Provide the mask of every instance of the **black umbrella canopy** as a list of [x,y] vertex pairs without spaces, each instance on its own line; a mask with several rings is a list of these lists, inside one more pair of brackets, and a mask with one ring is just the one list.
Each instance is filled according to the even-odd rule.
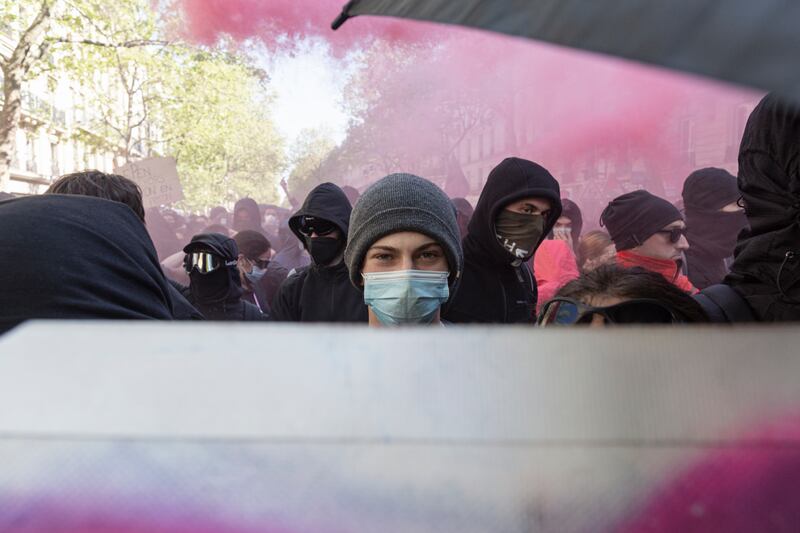
[[350,17],[358,15],[381,15],[468,26],[626,58],[762,89],[775,91],[800,102],[800,3],[795,0],[672,0],[665,2],[635,0],[352,0],[332,25],[335,30]]

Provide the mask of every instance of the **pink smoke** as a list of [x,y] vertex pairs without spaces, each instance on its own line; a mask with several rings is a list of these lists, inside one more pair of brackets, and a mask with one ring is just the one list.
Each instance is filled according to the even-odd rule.
[[340,13],[346,1],[341,0],[178,0],[187,19],[186,33],[189,38],[206,45],[216,41],[220,35],[226,34],[239,41],[255,37],[274,45],[279,37],[286,36],[290,39],[317,36],[325,38],[339,51],[367,38],[377,36],[390,41],[415,41],[425,36],[430,28],[429,24],[374,17],[356,17],[347,22],[347,31],[333,31],[329,26]]
[[777,533],[797,531],[800,524],[800,444],[800,417],[794,415],[767,427],[750,431],[737,445],[712,451],[655,493],[650,501],[624,526],[615,530],[619,533],[666,533],[670,532],[695,533],[747,533],[757,531],[766,531]]
[[[257,38],[274,47],[284,35],[290,38],[321,37],[328,41],[337,55],[353,49],[365,52],[367,60],[346,97],[357,116],[342,147],[343,157],[323,164],[324,179],[361,187],[391,171],[414,171],[445,186],[448,162],[455,156],[470,182],[469,197],[476,198],[489,169],[506,156],[515,155],[541,162],[560,180],[564,192],[584,209],[589,230],[610,198],[636,188],[644,188],[677,202],[683,181],[692,170],[705,166],[723,166],[736,173],[735,151],[744,125],[741,116],[734,118],[734,108],[753,104],[762,96],[757,92],[624,61],[471,29],[380,17],[355,17],[334,33],[329,24],[340,13],[344,0],[179,0],[188,19],[187,31],[195,39],[208,44],[224,33],[238,40]],[[507,134],[505,147],[475,160],[463,157],[470,147],[456,144],[460,132],[442,132],[442,111],[456,100],[478,101],[492,112],[495,125],[504,120],[517,120],[516,142],[510,142]],[[366,96],[366,110],[357,100]],[[410,53],[413,59],[405,63],[401,59]],[[470,144],[470,134],[463,136],[463,143]],[[532,124],[533,137],[525,131]],[[353,145],[363,152],[351,153]],[[435,158],[439,164],[425,164]]]

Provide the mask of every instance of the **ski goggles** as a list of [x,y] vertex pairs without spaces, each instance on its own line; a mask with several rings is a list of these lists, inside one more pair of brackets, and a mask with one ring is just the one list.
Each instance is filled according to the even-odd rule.
[[313,233],[319,236],[325,236],[330,234],[337,230],[338,226],[331,222],[326,220],[311,216],[300,216],[298,231],[305,236],[310,238]]
[[208,274],[226,266],[233,266],[237,264],[237,260],[227,261],[215,254],[210,252],[193,252],[186,254],[184,261],[184,267],[187,273],[191,273],[194,269],[201,274]]
[[671,310],[659,301],[651,299],[632,299],[615,305],[604,307],[593,307],[568,298],[555,298],[544,304],[538,320],[539,325],[543,326],[558,325],[571,325],[590,324],[595,315],[601,315],[607,324],[664,324],[680,322]]
[[669,241],[674,244],[678,242],[686,233],[686,228],[675,228],[668,230],[661,230],[656,232],[656,233],[668,235]]

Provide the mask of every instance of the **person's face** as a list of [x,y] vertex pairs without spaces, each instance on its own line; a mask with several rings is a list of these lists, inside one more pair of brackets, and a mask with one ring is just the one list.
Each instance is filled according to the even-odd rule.
[[254,266],[261,261],[267,261],[271,259],[271,250],[268,250],[256,258],[248,258],[243,254],[239,254],[238,258],[237,265],[242,283],[249,287],[250,285],[249,280],[247,280],[246,275],[252,272]]
[[572,220],[566,216],[562,216],[557,219],[555,226],[555,229],[568,231],[571,230]]
[[643,244],[633,249],[633,251],[641,255],[657,259],[672,260],[677,260],[681,258],[683,252],[689,249],[689,244],[684,234],[675,243],[671,242],[670,233],[672,229],[685,229],[686,225],[683,221],[679,220],[666,226],[646,240]]
[[735,213],[744,211],[744,209],[737,203],[739,202],[733,202],[721,208],[719,211],[725,213]]
[[422,270],[442,272],[449,271],[447,259],[441,245],[428,236],[415,232],[400,232],[383,237],[377,241],[368,249],[362,269],[362,273],[385,272],[407,270]]
[[516,213],[530,215],[544,215],[546,218],[552,208],[551,202],[548,199],[531,197],[519,200],[505,206],[505,210]]
[[238,222],[242,223],[251,222],[251,217],[249,211],[245,209],[240,209],[235,212],[234,217]]

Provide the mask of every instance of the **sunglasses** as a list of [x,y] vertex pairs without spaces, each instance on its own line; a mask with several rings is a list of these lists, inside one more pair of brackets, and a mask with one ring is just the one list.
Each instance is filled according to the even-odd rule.
[[656,233],[668,235],[669,241],[674,244],[678,242],[681,238],[681,237],[685,236],[687,229],[685,228],[674,228],[670,230],[661,230],[656,232]]
[[189,275],[194,269],[201,274],[208,274],[217,270],[225,266],[232,266],[238,263],[235,261],[226,261],[222,258],[210,252],[194,252],[187,254],[184,258],[184,268]]
[[595,315],[601,315],[608,324],[664,324],[680,322],[671,310],[657,300],[647,299],[633,299],[615,305],[604,307],[593,307],[569,298],[555,298],[544,304],[538,320],[539,325],[543,326],[556,325],[575,325],[591,323]]
[[246,259],[255,266],[261,269],[266,269],[270,261],[271,260],[255,259],[248,259],[250,258]]
[[311,237],[312,233],[320,236],[325,236],[330,234],[339,228],[335,224],[329,221],[311,216],[301,216],[299,227],[298,229],[300,233],[307,237]]

